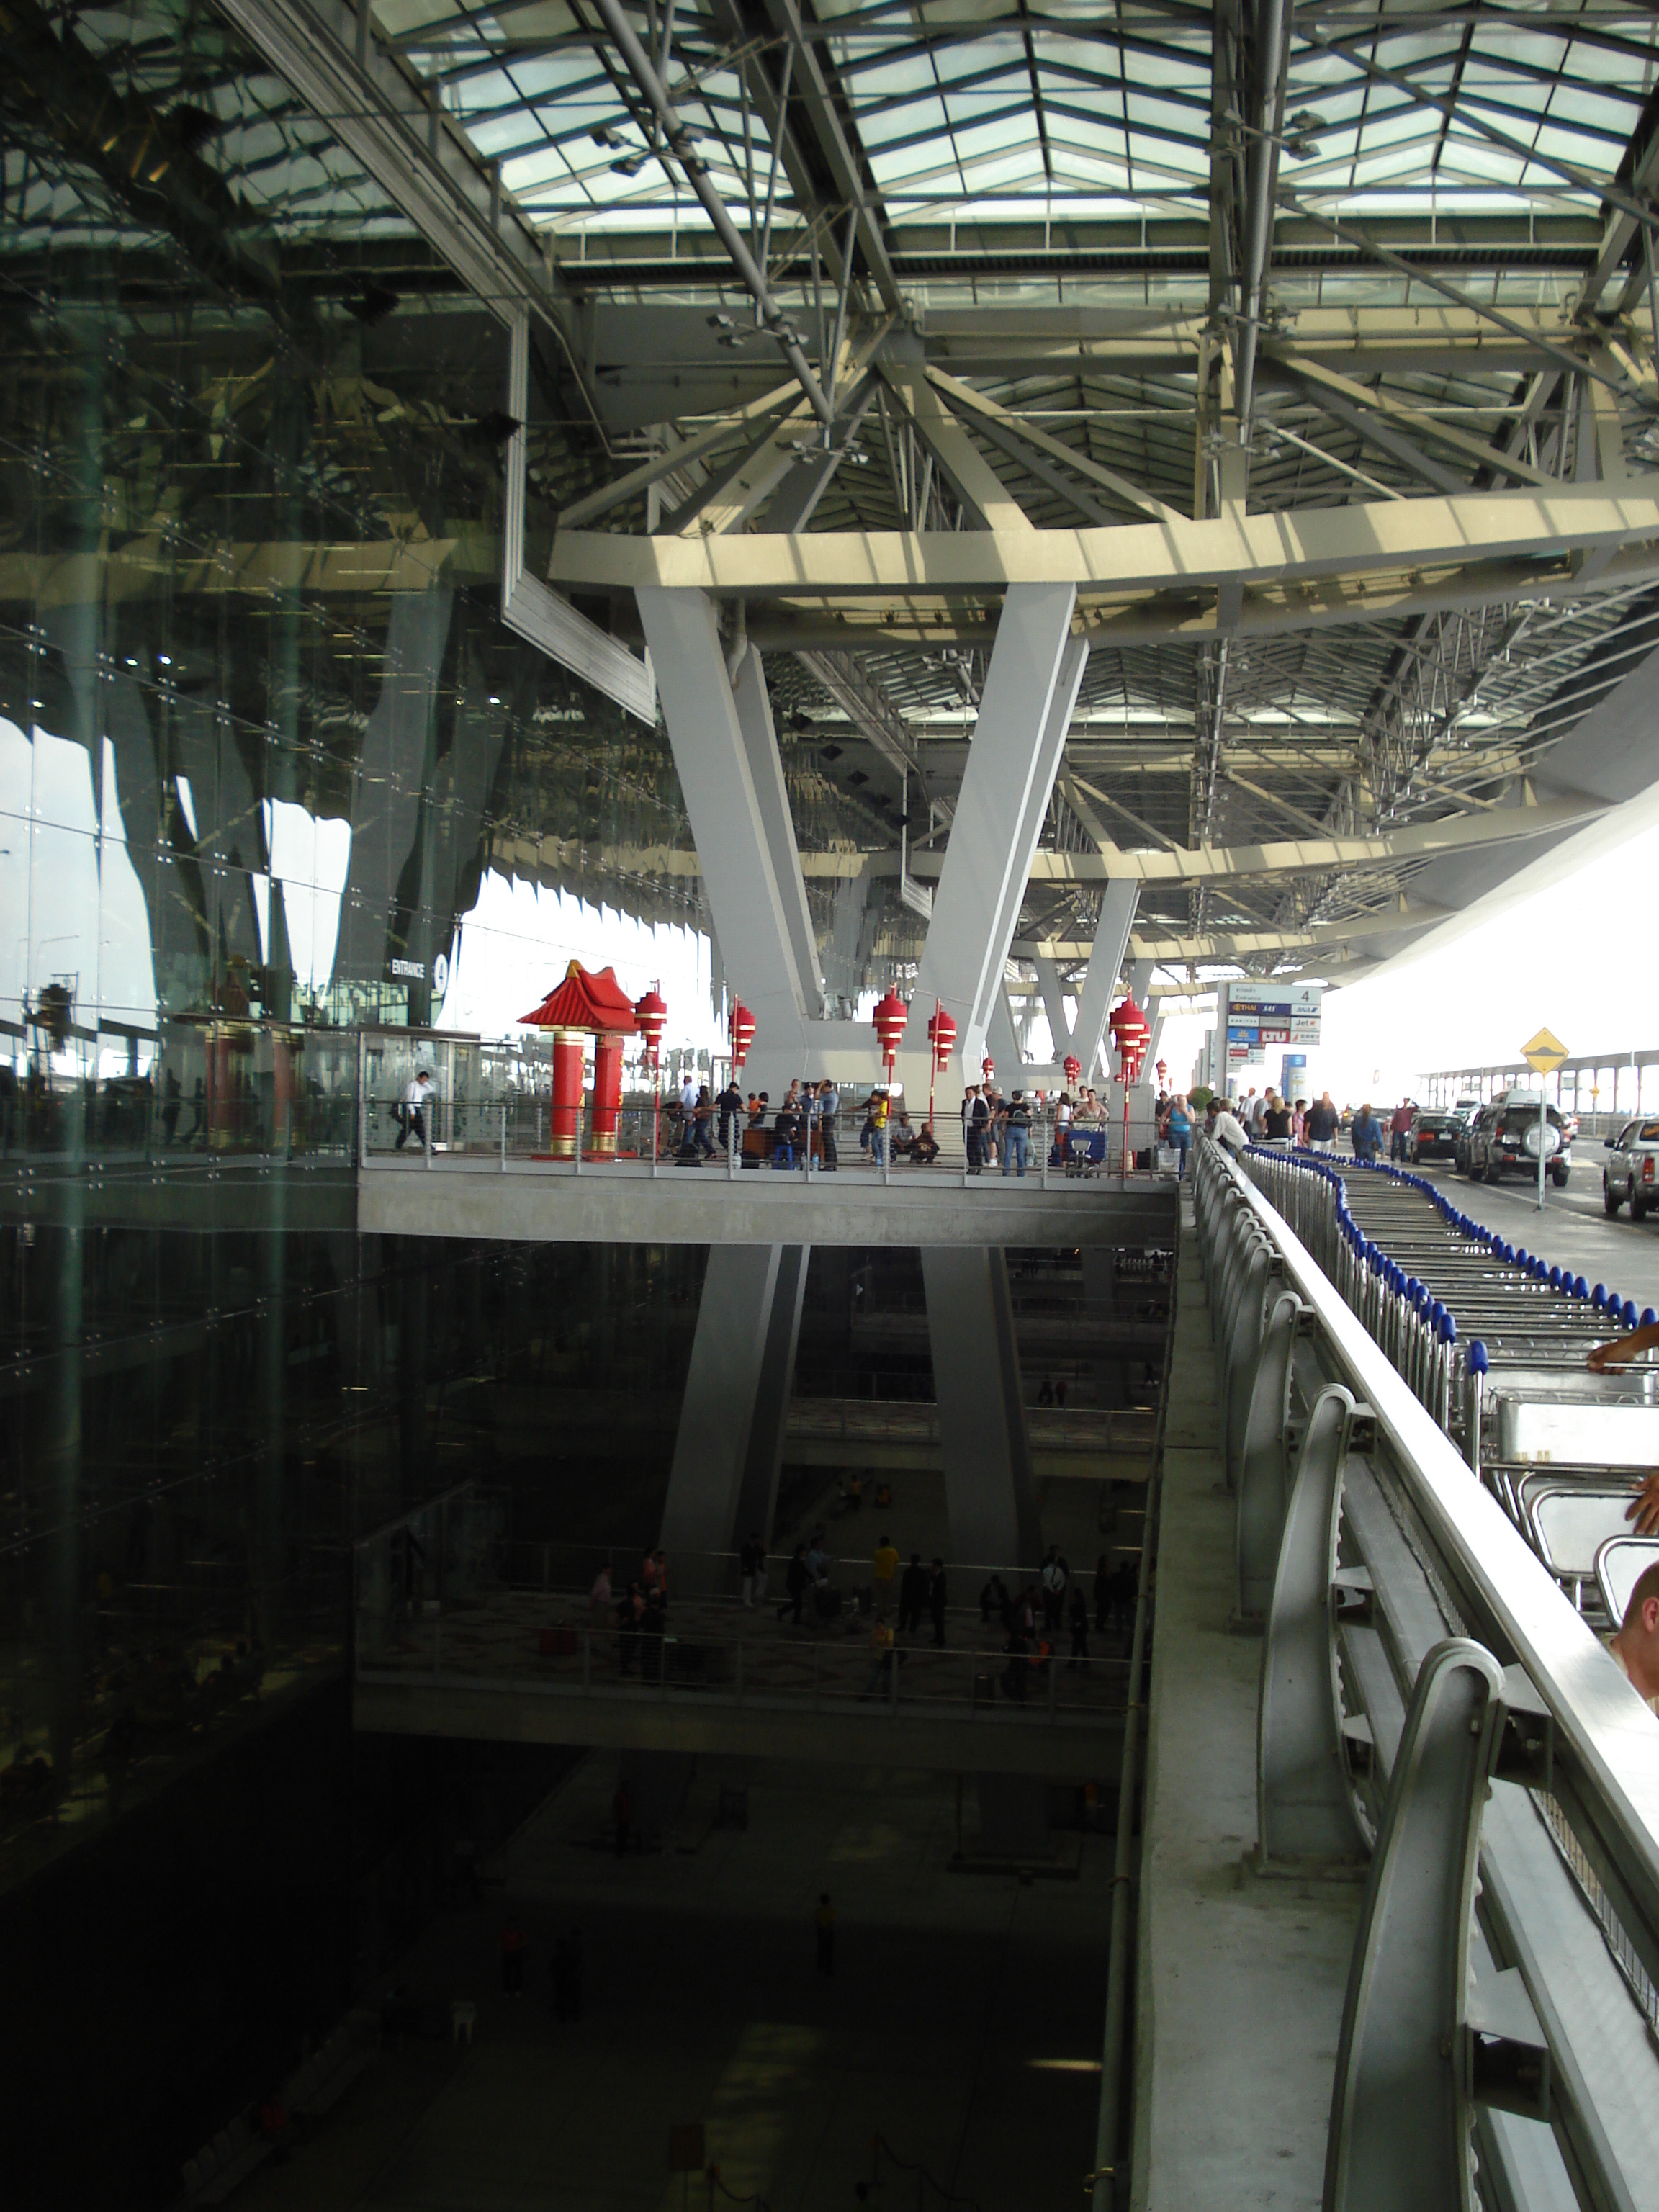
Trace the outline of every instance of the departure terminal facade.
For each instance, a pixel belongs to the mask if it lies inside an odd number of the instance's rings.
[[[813,2208],[920,2185],[925,2203],[1423,2202],[1559,2207],[1645,2201],[1659,1944],[1659,1751],[1604,1655],[1644,1559],[1608,1552],[1655,1449],[1644,1370],[1589,1382],[1583,1353],[1650,1310],[1625,1231],[1318,1159],[1172,1152],[1151,1127],[1164,1004],[1303,1007],[1617,842],[1652,792],[1659,615],[1654,21],[1643,8],[1156,0],[1012,9],[732,0],[246,0],[112,8],[4,0],[0,82],[0,1235],[7,1302],[0,1465],[0,1907],[19,2202],[657,2205],[667,2188]],[[665,1033],[525,1026],[579,951],[635,1006],[672,966]],[[1385,1868],[1431,1969],[1413,1986],[1377,1902]],[[596,1060],[621,1057],[618,1119],[599,1130]],[[560,1046],[588,1071],[562,1146]],[[681,1078],[744,1106],[678,1112]],[[1030,1109],[975,1138],[973,1098]]]

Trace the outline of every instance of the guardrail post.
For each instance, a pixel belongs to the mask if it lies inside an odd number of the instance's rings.
[[[1356,1812],[1343,1758],[1340,1705],[1334,1646],[1337,1540],[1343,1478],[1355,1420],[1369,1414],[1341,1384],[1322,1390],[1313,1407],[1296,1468],[1265,1627],[1257,1742],[1258,1866],[1364,1860],[1367,1848]]]
[[[1263,1319],[1263,1304],[1270,1263],[1270,1249],[1265,1239],[1257,1238],[1242,1268],[1232,1314],[1224,1340],[1224,1358],[1220,1409],[1225,1447],[1225,1474],[1230,1488],[1236,1486],[1242,1454],[1243,1431],[1254,1366],[1260,1347]]]
[[[1440,1642],[1424,1657],[1396,1754],[1350,1970],[1334,2079],[1323,2198],[1325,2212],[1468,2212],[1473,2111],[1469,1949],[1481,1816],[1503,1720],[1503,1671],[1485,1648],[1465,1638]]]
[[[1238,1497],[1236,1532],[1237,1608],[1235,1626],[1261,1622],[1273,1595],[1289,1486],[1286,1473],[1293,1348],[1304,1307],[1296,1293],[1285,1291],[1275,1296],[1250,1377],[1239,1435],[1239,1457],[1234,1478]]]

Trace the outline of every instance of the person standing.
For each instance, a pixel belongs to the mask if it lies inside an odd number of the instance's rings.
[[[1170,1104],[1164,1121],[1165,1141],[1178,1155],[1177,1179],[1185,1179],[1193,1132],[1191,1114],[1185,1094],[1176,1094]]]
[[[746,1609],[754,1609],[757,1596],[763,1602],[765,1577],[765,1550],[757,1532],[751,1532],[740,1553],[742,1604]]]
[[[878,1620],[884,1620],[892,1602],[894,1581],[898,1571],[899,1555],[887,1534],[884,1532],[872,1556],[872,1570],[874,1607]]]
[[[1339,1115],[1328,1089],[1308,1111],[1305,1126],[1306,1141],[1316,1151],[1330,1152],[1339,1127]]]
[[[812,1577],[806,1563],[806,1548],[804,1543],[797,1543],[787,1568],[786,1577],[786,1599],[778,1607],[778,1620],[781,1624],[786,1614],[792,1613],[795,1626],[802,1623],[802,1611],[806,1592],[812,1585]]]
[[[933,1629],[933,1641],[936,1647],[943,1648],[945,1643],[945,1620],[948,1599],[948,1589],[944,1561],[935,1556],[927,1588],[928,1607]]]
[[[899,1632],[903,1633],[919,1632],[928,1595],[928,1578],[919,1553],[914,1553],[901,1580],[899,1597]]]
[[[1363,1103],[1352,1127],[1351,1139],[1352,1152],[1357,1159],[1370,1161],[1381,1156],[1384,1133],[1369,1103]]]
[[[1026,1173],[1031,1125],[1031,1114],[1022,1091],[1016,1089],[1012,1092],[1003,1117],[1003,1146],[1001,1172],[1006,1178],[1012,1168],[1022,1179]]]
[[[834,1976],[836,1949],[836,1915],[829,1893],[822,1893],[813,1916],[817,1970],[822,1976]]]
[[[981,1174],[985,1167],[992,1120],[992,1109],[988,1097],[981,1086],[970,1086],[969,1096],[970,1101],[967,1120],[967,1144],[968,1173]]]
[[[1291,1138],[1292,1117],[1289,1107],[1279,1094],[1270,1091],[1263,1119],[1262,1136],[1265,1142],[1277,1146],[1288,1146]]]
[[[719,1117],[720,1145],[729,1154],[741,1148],[742,1115],[744,1110],[744,1097],[733,1075],[718,1096],[715,1103]]]
[[[836,1141],[836,1123],[839,1109],[839,1093],[834,1081],[825,1079],[819,1086],[819,1121],[823,1170],[833,1172],[838,1169],[838,1153]]]

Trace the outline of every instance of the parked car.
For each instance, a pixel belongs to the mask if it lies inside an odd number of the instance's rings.
[[[1611,1217],[1627,1201],[1632,1219],[1640,1221],[1650,1207],[1659,1204],[1659,1119],[1636,1117],[1604,1141],[1607,1156],[1602,1176],[1605,1212]]]
[[[1460,1121],[1454,1109],[1419,1109],[1404,1136],[1404,1155],[1409,1165],[1436,1158],[1456,1159]]]
[[[1507,1169],[1536,1176],[1540,1121],[1536,1094],[1512,1093],[1484,1107],[1467,1131],[1458,1158],[1468,1175],[1495,1183]],[[1550,1176],[1558,1187],[1566,1187],[1571,1164],[1571,1146],[1577,1124],[1551,1105],[1544,1138],[1545,1157]]]

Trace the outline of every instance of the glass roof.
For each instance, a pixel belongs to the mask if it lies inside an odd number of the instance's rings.
[[[811,132],[801,91],[810,67],[822,82],[884,232],[896,248],[921,228],[1207,223],[1214,136],[1247,132],[1241,104],[1212,90],[1215,15],[1177,0],[1136,0],[1105,17],[1092,0],[1052,0],[1039,9],[926,0],[821,0],[815,9],[743,9],[735,0],[656,6],[631,9],[726,204],[757,236],[772,193],[775,255],[823,244],[842,210],[833,192],[815,204],[800,191],[801,165],[784,161],[772,183],[775,143],[766,123],[791,72],[790,131]],[[1636,7],[1453,7],[1390,3],[1378,9],[1316,5],[1297,9],[1289,58],[1279,191],[1310,212],[1443,225],[1472,217],[1596,218],[1654,87],[1653,13]],[[558,0],[476,8],[441,0],[378,0],[376,21],[465,126],[528,216],[559,240],[704,233],[708,221],[586,9]],[[800,70],[781,22],[802,24]]]

